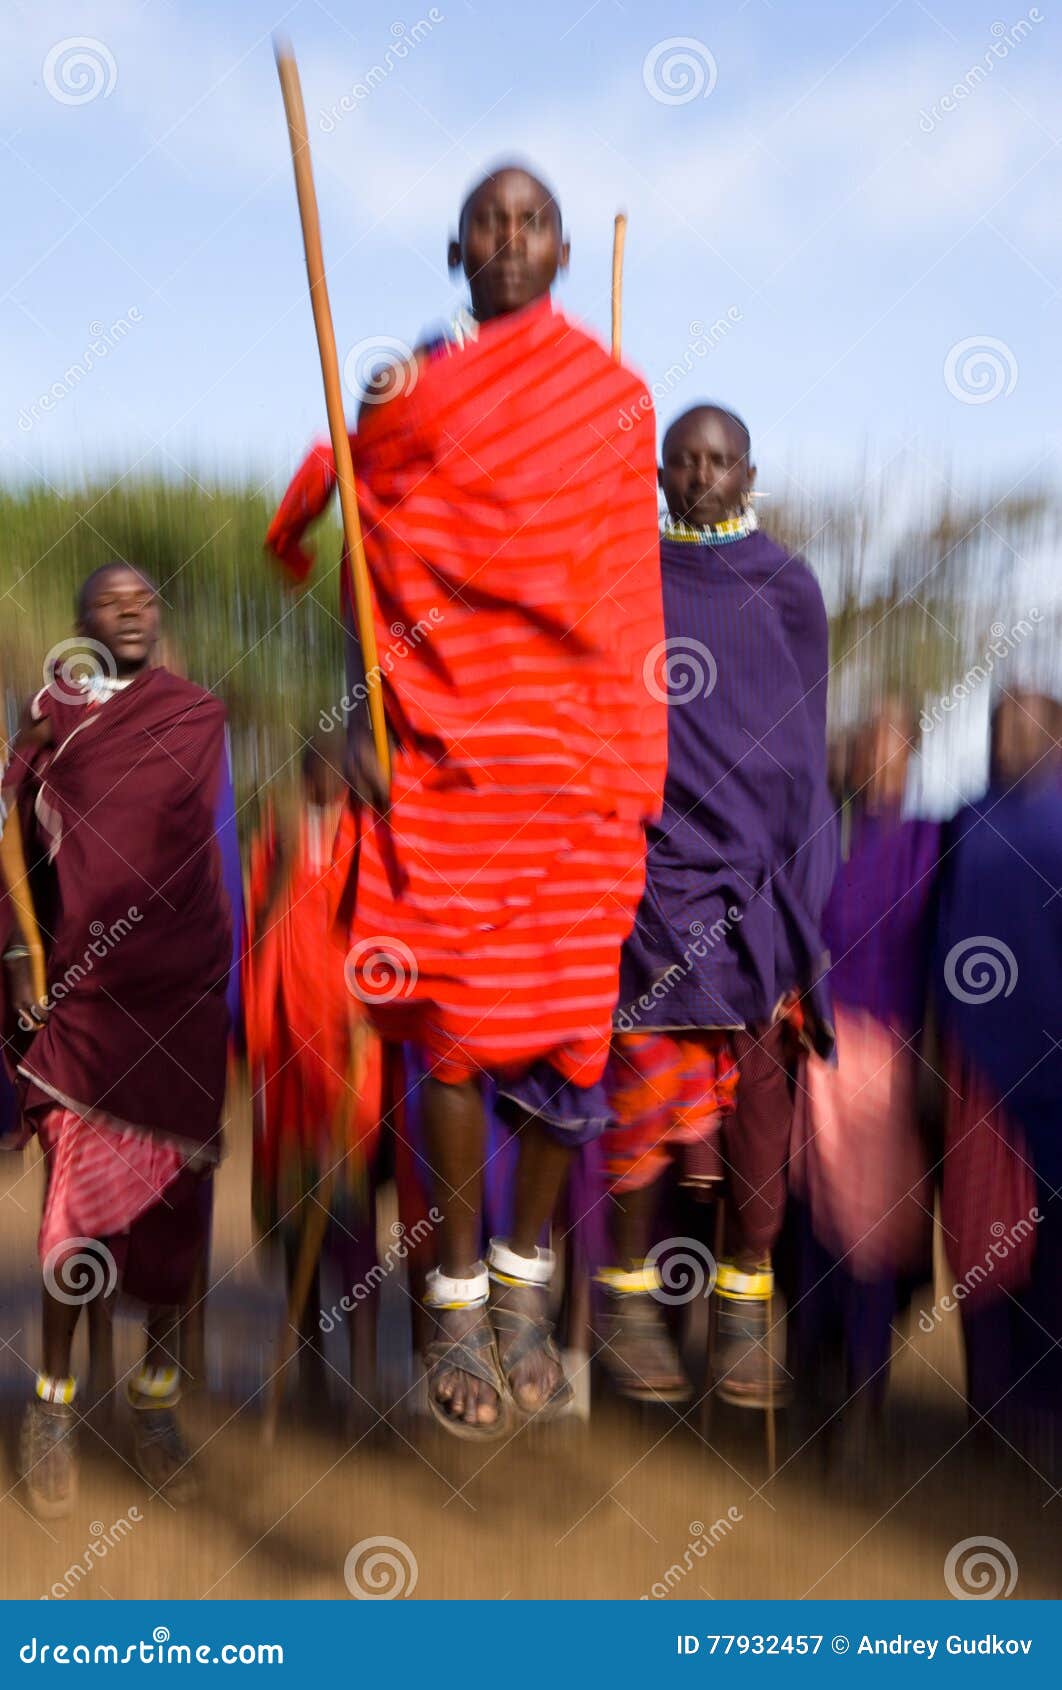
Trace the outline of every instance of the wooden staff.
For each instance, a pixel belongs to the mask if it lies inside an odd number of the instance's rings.
[[[324,385],[328,419],[336,466],[343,530],[358,636],[360,641],[375,750],[386,786],[390,778],[390,757],[378,659],[370,587],[357,502],[353,462],[344,411],[334,329],[327,290],[317,204],[301,86],[296,62],[289,44],[275,40],[275,55],[287,120],[309,284]]]
[[[626,213],[620,212],[615,215],[612,264],[611,305],[611,348],[614,359],[620,361],[622,346],[622,301],[623,265],[627,220]]]
[[[5,820],[0,838],[0,864],[9,899],[18,920],[23,942],[28,950],[34,1001],[42,1004],[47,998],[45,955],[28,880],[18,808],[12,797],[10,812]]]

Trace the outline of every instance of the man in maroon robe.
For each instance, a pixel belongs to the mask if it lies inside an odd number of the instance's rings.
[[[76,677],[59,665],[31,703],[10,754],[3,785],[4,824],[16,827],[33,807],[32,851],[44,853],[54,878],[53,914],[44,920],[48,987],[44,1004],[34,1003],[25,937],[15,919],[4,954],[6,986],[25,1036],[17,1064],[25,1122],[41,1141],[48,1175],[39,1244],[43,1274],[43,1358],[24,1424],[19,1458],[29,1501],[39,1517],[68,1513],[76,1493],[76,1381],[71,1374],[71,1346],[81,1308],[122,1290],[148,1304],[146,1358],[129,1383],[137,1465],[151,1486],[175,1500],[190,1490],[189,1458],[175,1419],[179,1373],[173,1352],[174,1312],[188,1297],[210,1224],[210,1170],[217,1159],[225,1079],[231,927],[215,833],[215,798],[224,762],[224,708],[209,692],[151,663],[160,632],[157,591],[135,567],[115,562],[89,576],[78,599],[78,632],[90,657],[90,673]]]

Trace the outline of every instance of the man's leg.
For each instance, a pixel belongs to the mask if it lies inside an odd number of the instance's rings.
[[[552,1272],[552,1259],[538,1244],[553,1217],[570,1165],[573,1148],[550,1133],[538,1118],[527,1115],[521,1128],[512,1231],[506,1247],[516,1260],[512,1265],[519,1271],[507,1273],[497,1268],[498,1245],[492,1246],[492,1308],[502,1364],[518,1407],[531,1415],[542,1409],[564,1386],[563,1366],[547,1333],[530,1343],[531,1324],[544,1322],[547,1288]],[[520,1263],[527,1263],[527,1280],[520,1278]],[[516,1358],[507,1365],[506,1355]]]
[[[30,1507],[39,1519],[58,1518],[70,1512],[77,1495],[77,1460],[74,1436],[76,1383],[71,1373],[72,1344],[82,1305],[55,1296],[45,1280],[42,1284],[42,1372],[38,1375],[34,1397],[27,1408],[20,1435],[19,1465]]]
[[[448,1085],[429,1077],[424,1082],[424,1111],[427,1157],[434,1176],[436,1204],[443,1217],[438,1227],[439,1273],[448,1284],[436,1307],[436,1319],[443,1341],[459,1344],[485,1325],[484,1265],[481,1259],[483,1171],[486,1139],[485,1119],[480,1089],[474,1080]],[[499,1417],[498,1393],[485,1381],[455,1366],[435,1373],[428,1386],[449,1417],[471,1426],[493,1426]],[[463,1299],[451,1293],[455,1285],[472,1287],[473,1294],[460,1306],[452,1306]],[[429,1302],[439,1278],[429,1274]]]
[[[773,1290],[772,1250],[780,1232],[784,1216],[793,1107],[788,1061],[789,1031],[780,1021],[765,1029],[734,1034],[734,1044],[739,1073],[735,1113],[726,1124],[724,1143],[728,1190],[726,1207],[725,1256],[719,1265],[716,1292],[718,1306],[716,1370],[721,1395],[725,1400],[757,1408],[783,1393],[788,1380],[780,1363],[770,1357],[768,1346]]]
[[[133,1413],[134,1453],[139,1472],[154,1491],[163,1492],[170,1502],[190,1500],[197,1488],[191,1453],[184,1442],[177,1421],[176,1411],[180,1398],[179,1329],[182,1310],[178,1307],[150,1306],[145,1323],[145,1354],[140,1369],[129,1381],[128,1396]]]
[[[599,1357],[620,1394],[637,1401],[675,1402],[685,1400],[690,1395],[690,1384],[664,1318],[663,1308],[654,1294],[660,1289],[660,1276],[654,1264],[647,1265],[659,1202],[659,1186],[663,1166],[650,1183],[631,1189],[612,1189],[610,1228],[614,1266],[602,1270],[598,1277],[604,1286],[605,1316]],[[614,1178],[619,1172],[616,1156],[609,1154],[609,1172]]]

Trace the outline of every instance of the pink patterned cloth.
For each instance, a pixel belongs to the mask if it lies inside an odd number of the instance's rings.
[[[915,1104],[915,1058],[902,1041],[872,1015],[836,1005],[838,1066],[832,1068],[813,1055],[807,1062],[805,1095],[797,1108],[791,1169],[792,1186],[808,1203],[815,1234],[826,1247],[844,1259],[848,1272],[861,1281],[915,1267],[923,1258],[932,1223],[934,1195],[928,1155],[919,1130]]]
[[[127,1232],[135,1220],[156,1204],[184,1167],[187,1158],[178,1149],[137,1130],[89,1120],[64,1107],[52,1108],[39,1118],[38,1131],[49,1173],[38,1246],[41,1259],[56,1266],[64,1243],[111,1237]]]

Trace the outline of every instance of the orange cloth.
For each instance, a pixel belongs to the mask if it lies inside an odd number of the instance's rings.
[[[347,988],[344,976],[345,945],[336,923],[336,899],[345,875],[332,856],[341,807],[325,810],[306,805],[299,818],[298,839],[288,875],[263,926],[262,908],[276,859],[276,833],[270,819],[253,843],[251,852],[248,945],[243,969],[247,1050],[255,1100],[254,1211],[263,1233],[285,1219],[330,1166],[335,1168],[334,1213],[362,1207],[365,1185],[364,1171],[378,1140],[381,1117],[381,1059],[378,1039],[368,1035],[360,1094],[353,1091],[352,1032],[365,1010]]]

